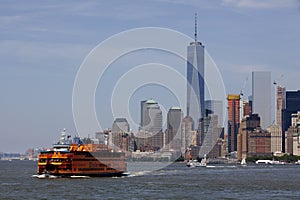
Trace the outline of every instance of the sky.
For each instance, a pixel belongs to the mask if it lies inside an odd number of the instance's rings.
[[[239,93],[244,90],[245,97],[251,94],[251,71],[256,70],[267,70],[272,72],[272,78],[289,90],[300,90],[299,84],[300,50],[300,2],[296,0],[191,0],[157,0],[147,1],[143,0],[126,2],[119,1],[9,1],[2,0],[0,8],[0,89],[1,93],[0,108],[0,152],[24,152],[27,148],[48,147],[57,140],[62,129],[66,128],[67,132],[74,135],[76,131],[72,110],[72,92],[77,73],[86,57],[97,45],[113,35],[135,28],[150,27],[168,28],[193,37],[194,33],[194,13],[197,12],[198,20],[198,40],[204,44],[207,51],[217,66],[224,81],[226,93]],[[155,98],[166,111],[172,104],[176,104],[176,98],[165,88],[153,84],[138,88],[131,96],[129,108],[133,119],[138,125],[139,117],[140,101],[149,98]],[[150,58],[141,59],[146,55],[150,55],[156,61],[162,59],[168,60],[168,53],[150,52],[146,50],[113,63],[103,80],[112,80],[116,79],[114,67],[123,66],[132,62],[140,64]],[[114,119],[107,108],[109,102],[102,101],[105,97],[106,88],[101,90],[102,85],[100,80],[95,98],[96,114],[101,121],[101,128],[110,128]],[[184,61],[179,61],[175,63],[185,71]],[[116,104],[123,104],[121,100]]]

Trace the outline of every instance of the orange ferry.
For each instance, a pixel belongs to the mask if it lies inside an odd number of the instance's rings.
[[[90,176],[123,176],[126,171],[125,152],[114,152],[110,150],[106,144],[83,144],[79,137],[75,137],[72,142],[67,135],[66,138],[65,129],[62,133],[61,138],[58,143],[53,145],[53,148],[49,149],[50,150],[40,152],[38,159],[38,175],[71,177]]]

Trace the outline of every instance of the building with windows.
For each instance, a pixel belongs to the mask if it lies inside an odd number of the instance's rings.
[[[237,136],[239,128],[240,118],[240,95],[238,94],[228,94],[227,98],[228,104],[228,146],[228,150],[229,154],[231,152],[237,151]]]
[[[167,129],[165,133],[165,146],[167,149],[171,149],[180,151],[181,130],[181,122],[183,118],[183,113],[180,107],[176,106],[172,106],[169,110],[167,116]]]
[[[204,118],[205,113],[204,100],[204,56],[205,52],[204,47],[201,42],[197,41],[197,28],[196,15],[195,17],[195,39],[187,48],[187,116],[190,116],[193,120],[194,124],[193,125],[193,129],[199,129],[200,124],[199,121]]]
[[[281,86],[277,86],[276,95],[276,124],[280,126],[282,129],[282,110],[286,109],[285,108],[285,92],[286,94],[285,88]]]
[[[151,99],[144,101],[141,102],[141,124],[140,130],[148,132],[154,134],[158,133],[162,131],[162,112],[159,105],[158,104],[155,100]]]
[[[224,106],[223,105],[223,101],[219,100],[206,100],[205,103],[205,107],[206,115],[212,114],[217,116],[218,124],[219,126],[223,127],[224,125],[224,114],[223,110]]]
[[[186,152],[191,145],[192,143],[192,134],[193,130],[192,125],[193,127],[193,121],[191,117],[189,116],[187,116],[182,120],[181,125],[181,151],[182,155],[185,155]]]
[[[292,124],[291,125],[292,119],[292,114],[296,114],[299,110],[300,112],[300,90],[296,91],[286,91],[285,98],[285,109],[282,110],[282,133],[285,133]],[[283,151],[287,150],[286,149],[285,141],[285,134],[282,134],[283,139],[282,140],[283,143],[282,144]],[[286,153],[288,153],[287,151]]]
[[[113,145],[112,145],[117,151],[121,150],[122,151],[133,151],[133,142],[134,136],[133,138],[133,133],[130,132],[130,127],[128,121],[127,122],[126,118],[116,118],[113,123],[110,135],[111,139],[110,140]]]
[[[246,116],[241,120],[241,124],[240,124],[237,142],[237,156],[239,160],[243,160],[242,159],[247,157],[249,149],[248,144],[248,140],[249,132],[251,132],[258,128],[260,128],[260,116],[259,118],[258,114],[252,114],[247,116]]]
[[[291,125],[285,133],[285,153],[296,155],[300,156],[300,111],[298,111],[298,112],[291,115]]]
[[[278,125],[272,125],[270,126],[269,126],[267,130],[271,133],[271,151],[273,154],[277,154],[282,152],[282,131],[280,126]]]
[[[253,100],[252,105],[252,113],[258,113],[261,119],[261,125],[262,129],[266,129],[268,127],[272,124],[271,113],[272,108],[271,95],[271,72],[269,71],[256,71],[252,72],[252,96]]]

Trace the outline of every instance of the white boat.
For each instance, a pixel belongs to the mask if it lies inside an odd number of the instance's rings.
[[[206,167],[207,165],[207,159],[205,154],[204,157],[201,161],[201,162],[196,161],[198,160],[189,160],[186,165],[189,167]]]
[[[240,164],[243,166],[246,166],[247,165],[246,160],[247,159],[243,158]]]
[[[207,162],[206,153],[200,163],[201,168],[202,167],[206,167],[207,166]]]
[[[277,161],[273,160],[271,163],[271,164],[278,165],[284,165],[286,163],[282,161]]]
[[[272,164],[272,161],[270,160],[258,160],[257,159],[256,164]]]
[[[279,165],[283,165],[286,163],[282,161],[270,160],[258,160],[257,159],[256,164],[264,164]]]
[[[196,160],[189,160],[186,165],[189,167],[199,167],[200,165],[200,163]]]

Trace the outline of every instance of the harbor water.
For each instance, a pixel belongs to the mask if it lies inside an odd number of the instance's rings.
[[[149,170],[149,166],[144,170],[145,163],[136,163],[130,166],[130,176],[118,178],[113,177],[109,178],[96,178],[74,179],[68,178],[46,179],[39,179],[30,177],[36,173],[37,163],[33,161],[0,161],[0,199],[104,199],[300,199],[300,165],[248,165],[244,167],[237,165],[208,165],[208,167],[201,167],[189,168],[183,163],[175,163],[155,171]],[[155,170],[159,163],[151,163]]]

